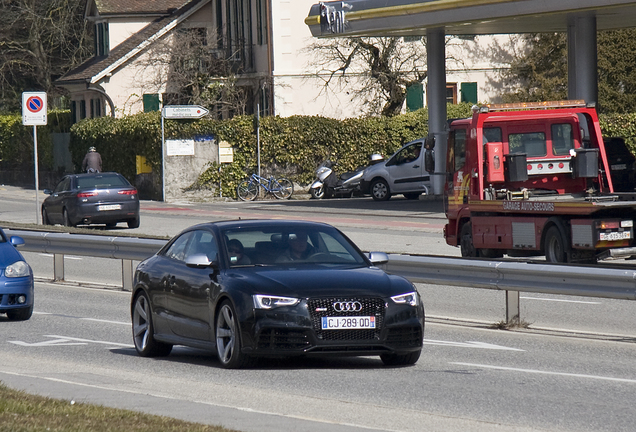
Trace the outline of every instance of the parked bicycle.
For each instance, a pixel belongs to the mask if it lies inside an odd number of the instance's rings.
[[[289,199],[293,193],[293,183],[289,180],[285,178],[275,178],[273,175],[268,178],[262,177],[256,174],[252,174],[249,178],[241,182],[237,187],[237,196],[243,201],[254,201],[258,196],[261,188],[268,193],[270,193],[278,199]]]

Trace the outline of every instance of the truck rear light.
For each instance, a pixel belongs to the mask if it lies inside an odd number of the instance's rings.
[[[615,229],[619,228],[619,222],[615,221],[616,222],[608,222],[602,221],[598,223],[597,227],[600,229]]]
[[[135,195],[137,194],[137,190],[135,189],[131,190],[122,190],[118,191],[118,194],[127,195]]]
[[[564,168],[564,163],[560,162],[562,163],[559,163],[558,167],[561,169]]]
[[[82,192],[78,193],[77,197],[80,198],[86,198],[99,195],[97,194],[99,193],[92,191],[94,192]]]

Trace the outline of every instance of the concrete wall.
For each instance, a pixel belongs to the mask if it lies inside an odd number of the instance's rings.
[[[209,167],[212,162],[218,162],[218,155],[219,153],[217,141],[210,137],[208,138],[194,140],[194,155],[177,155],[165,157],[165,202],[172,202],[177,201],[182,198],[184,191],[193,184],[202,173]]]

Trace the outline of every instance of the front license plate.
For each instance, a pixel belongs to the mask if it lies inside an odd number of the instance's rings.
[[[322,329],[325,330],[352,329],[375,329],[375,316],[358,316],[356,317],[322,317]]]
[[[112,204],[114,205],[99,205],[98,207],[98,211],[119,210],[121,209],[121,205],[117,204]]]
[[[600,233],[600,241],[614,241],[619,240],[630,239],[631,237],[631,231],[625,231],[621,232]]]
[[[626,170],[627,168],[626,164],[614,164],[616,165],[611,165],[611,170],[614,171],[622,170]]]

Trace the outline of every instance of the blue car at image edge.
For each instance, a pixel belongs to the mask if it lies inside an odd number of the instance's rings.
[[[11,236],[9,239],[0,227],[0,313],[5,313],[9,320],[27,320],[32,316],[34,300],[34,281],[32,269],[26,262],[17,247],[24,244],[24,240],[18,236]]]

